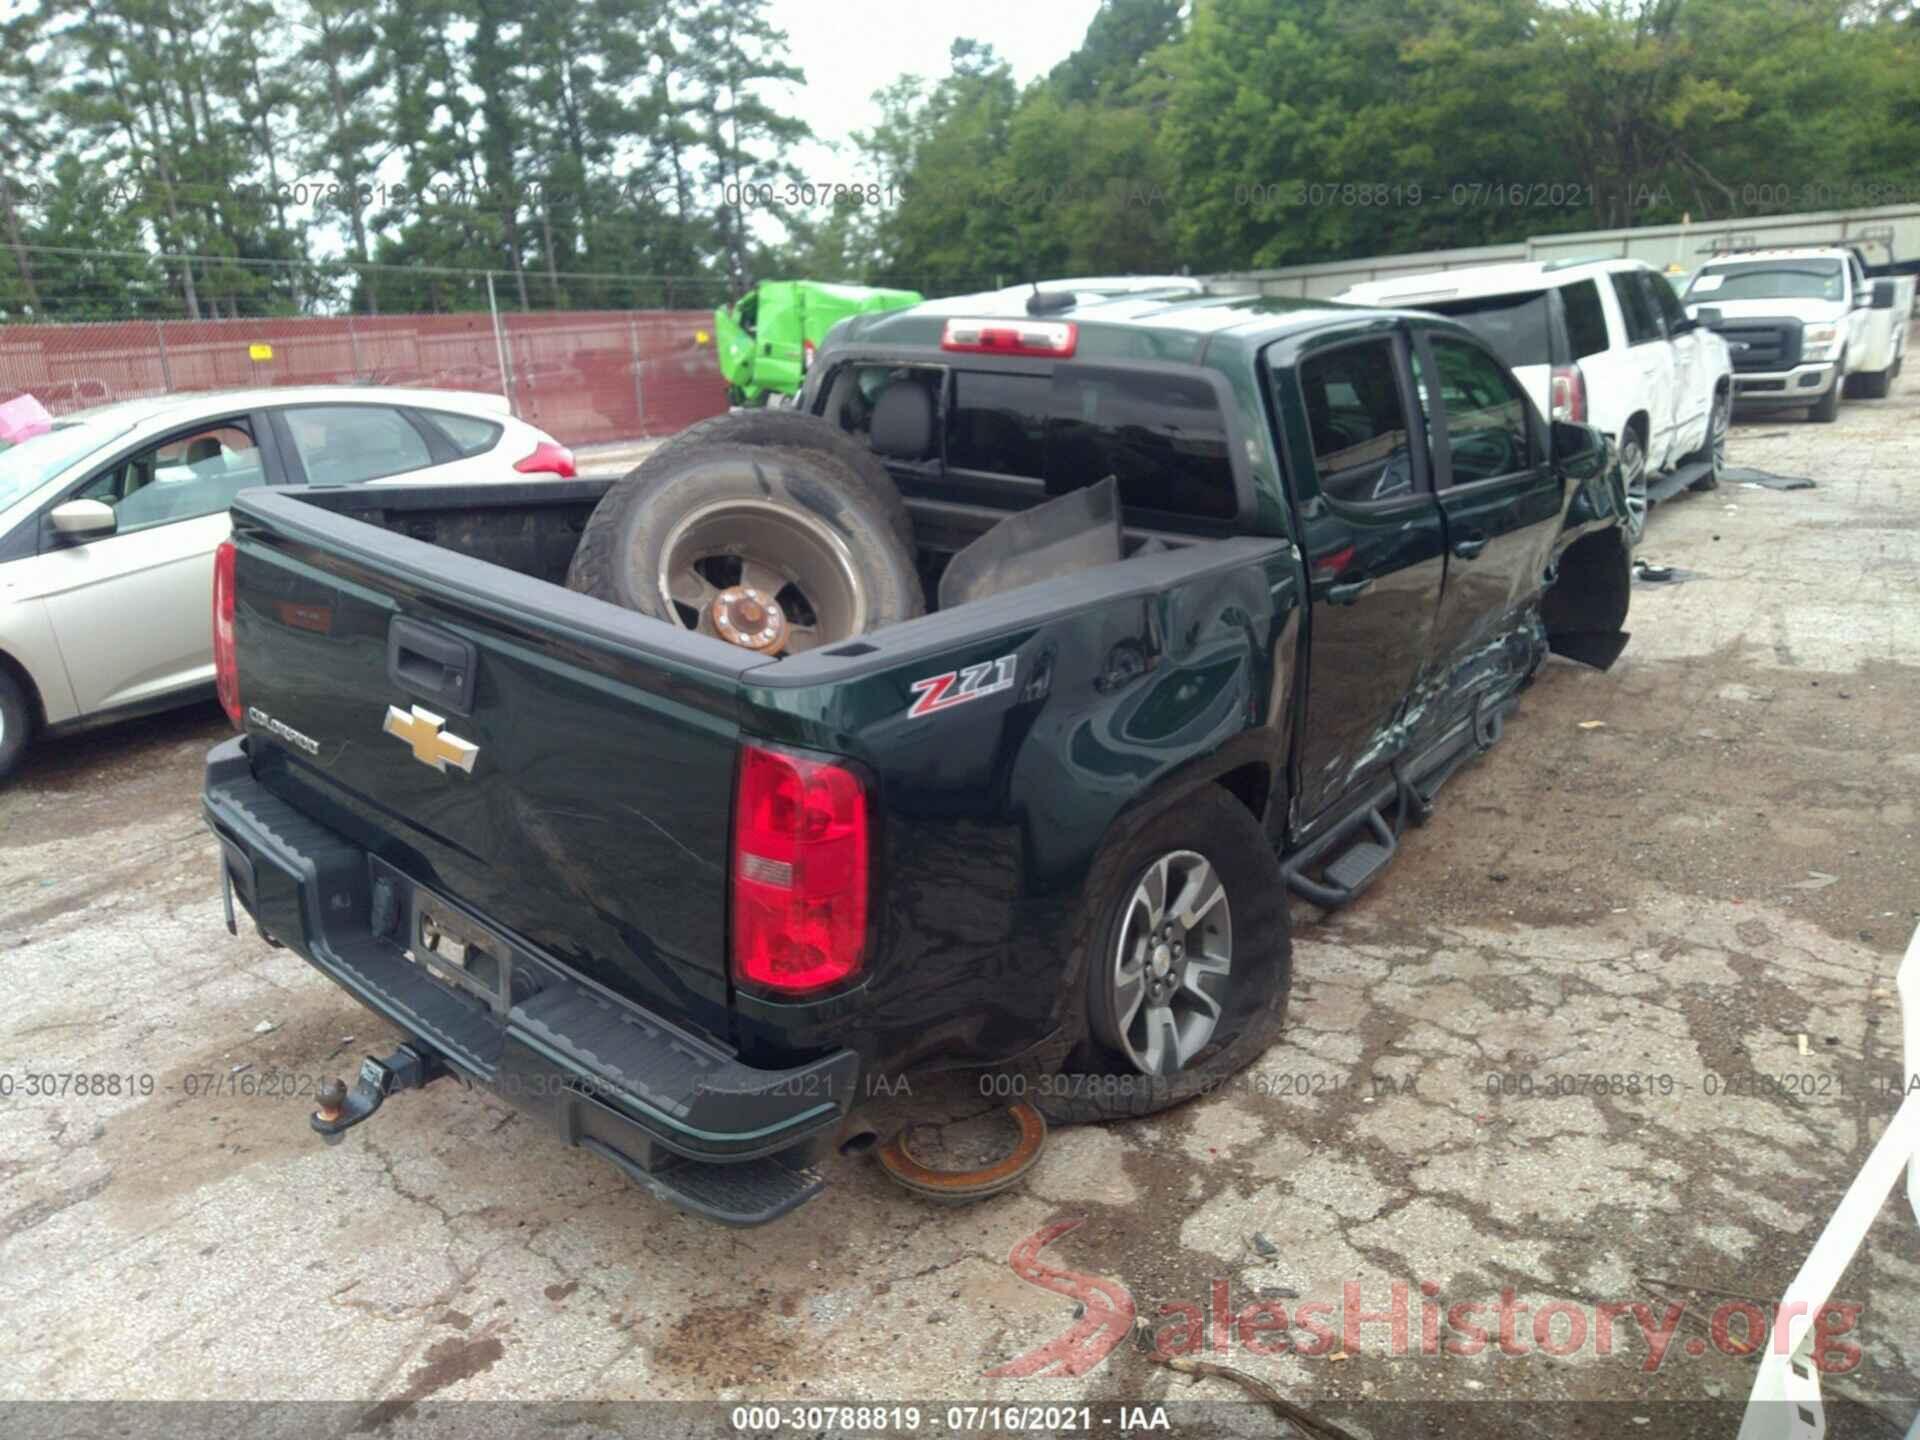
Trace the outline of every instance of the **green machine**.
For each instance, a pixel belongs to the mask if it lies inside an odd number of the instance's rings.
[[[714,311],[715,339],[720,368],[729,385],[729,400],[732,405],[757,406],[768,404],[773,398],[798,395],[813,352],[836,323],[855,314],[903,309],[921,303],[923,296],[912,291],[804,281],[763,281],[733,305]]]

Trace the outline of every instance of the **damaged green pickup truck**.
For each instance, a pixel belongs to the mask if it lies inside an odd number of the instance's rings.
[[[820,1191],[817,1163],[850,1128],[873,1083],[917,1067],[1013,1067],[1050,1078],[1040,1108],[1065,1121],[1147,1113],[1199,1093],[1258,1056],[1280,1033],[1291,979],[1287,893],[1334,907],[1374,881],[1455,770],[1490,747],[1549,649],[1605,668],[1623,647],[1630,574],[1619,466],[1598,431],[1544,420],[1501,362],[1465,328],[1428,314],[1192,294],[1173,285],[1121,294],[1007,291],[851,319],[818,353],[797,412],[740,412],[663,451],[627,481],[247,491],[215,571],[219,691],[241,734],[209,755],[204,798],[232,905],[411,1037],[321,1104],[313,1126],[334,1139],[399,1089],[449,1074],[489,1087],[670,1202],[736,1225],[769,1221]],[[694,468],[717,496],[673,524],[683,538],[718,515],[803,518],[819,567],[788,569],[724,526],[701,553],[706,577],[658,568],[659,618],[583,593],[582,576],[676,549],[594,513]],[[895,546],[913,594],[862,590],[876,550]],[[822,590],[845,581],[848,624],[832,635]]]

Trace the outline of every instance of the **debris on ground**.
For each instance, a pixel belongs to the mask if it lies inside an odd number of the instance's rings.
[[[1793,491],[1817,488],[1816,483],[1812,478],[1801,476],[1787,476],[1750,467],[1730,467],[1722,472],[1722,482],[1758,488],[1767,488],[1784,491]]]
[[[1836,874],[1809,870],[1808,879],[1791,883],[1787,888],[1805,891],[1815,891],[1823,889],[1837,882],[1839,878]]]
[[[1035,1164],[1049,1134],[1044,1116],[1032,1106],[1022,1101],[1006,1108],[941,1124],[917,1123],[905,1126],[874,1152],[884,1172],[900,1186],[924,1197],[947,1203],[963,1203],[997,1194],[1015,1184]],[[1007,1121],[1012,1121],[1013,1133],[1009,1135]]]
[[[1254,1251],[1264,1258],[1270,1258],[1279,1254],[1279,1247],[1266,1237],[1263,1233],[1256,1232],[1249,1238],[1249,1244]]]
[[[276,1022],[268,1020],[262,1020],[253,1028],[253,1033],[257,1035],[265,1035],[271,1033],[279,1028]]]
[[[1189,1376],[1217,1378],[1230,1381],[1267,1406],[1278,1416],[1308,1434],[1326,1440],[1358,1440],[1352,1432],[1287,1400],[1269,1385],[1246,1373],[1230,1367],[1184,1355],[1171,1355],[1160,1351],[1153,1345],[1149,1323],[1142,1319],[1136,1321],[1136,1337],[1139,1349],[1153,1362]]]
[[[1606,727],[1606,722],[1598,720],[1579,721],[1577,728],[1584,730],[1593,730]]]
[[[1673,584],[1682,583],[1695,578],[1701,578],[1698,572],[1671,565],[1660,564],[1637,558],[1633,563],[1635,578],[1647,583]]]

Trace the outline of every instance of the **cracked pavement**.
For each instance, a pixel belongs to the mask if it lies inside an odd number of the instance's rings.
[[[1549,663],[1491,755],[1462,771],[1374,889],[1338,916],[1295,906],[1295,993],[1285,1039],[1225,1091],[1148,1121],[1058,1132],[1021,1188],[971,1208],[937,1208],[890,1187],[867,1157],[834,1158],[829,1196],[770,1228],[734,1232],[666,1211],[603,1162],[559,1144],[493,1097],[447,1084],[400,1097],[333,1149],[309,1133],[299,1093],[398,1038],[290,954],[224,934],[212,846],[197,813],[200,758],[226,727],[207,706],[42,746],[0,796],[0,963],[9,982],[0,1057],[16,1088],[0,1105],[0,1249],[11,1321],[0,1334],[0,1398],[338,1399],[364,1402],[341,1426],[405,1429],[422,1401],[467,1398],[1241,1400],[1227,1381],[1178,1377],[1123,1345],[1082,1375],[986,1376],[1074,1323],[1073,1303],[1014,1274],[1009,1251],[1051,1220],[1087,1217],[1045,1251],[1048,1263],[1119,1282],[1156,1326],[1226,1289],[1231,1303],[1338,1304],[1350,1282],[1373,1312],[1404,1282],[1417,1343],[1422,1299],[1527,1306],[1618,1307],[1611,1354],[1392,1354],[1385,1321],[1327,1354],[1210,1354],[1365,1434],[1394,1433],[1388,1401],[1615,1400],[1644,1404],[1661,1434],[1661,1400],[1745,1398],[1753,1364],[1706,1339],[1705,1318],[1723,1299],[1778,1297],[1897,1103],[1899,1016],[1891,978],[1920,909],[1914,840],[1920,749],[1920,373],[1881,403],[1850,403],[1834,426],[1760,415],[1736,424],[1733,462],[1816,477],[1812,492],[1730,487],[1658,507],[1641,553],[1695,573],[1685,584],[1635,585],[1631,645],[1610,675]],[[1826,1383],[1865,1419],[1904,1427],[1920,1389],[1920,1247],[1911,1215],[1889,1204],[1838,1293],[1858,1306],[1858,1363]],[[1659,1368],[1625,1306],[1689,1303]],[[131,1076],[116,1094],[30,1096],[27,1074]],[[1475,1426],[1484,1433],[1552,1433],[1506,1406]]]

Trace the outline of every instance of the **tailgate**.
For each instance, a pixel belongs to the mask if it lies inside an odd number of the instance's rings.
[[[718,1032],[726,1030],[726,868],[737,730],[734,710],[742,671],[765,661],[745,652],[704,663],[673,630],[548,583],[281,493],[251,491],[235,505],[238,684],[257,779],[411,875],[620,993]]]

